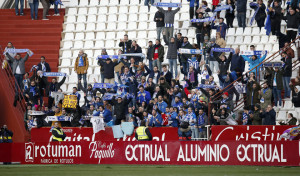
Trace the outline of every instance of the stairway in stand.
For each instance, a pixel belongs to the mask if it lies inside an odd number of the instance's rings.
[[[40,56],[45,56],[47,61],[50,65],[52,72],[57,72],[59,63],[59,52],[61,37],[61,33],[63,29],[64,15],[64,9],[60,9],[60,16],[52,16],[54,14],[54,10],[52,9],[48,12],[51,16],[47,17],[51,20],[42,20],[42,9],[39,9],[38,20],[31,20],[30,13],[30,9],[24,10],[25,16],[16,16],[14,9],[0,9],[0,44],[3,50],[4,50],[8,42],[12,42],[16,49],[28,49],[32,50],[34,54],[26,63],[26,73],[30,70],[33,65],[37,65],[40,61]],[[26,55],[23,53],[22,57]]]

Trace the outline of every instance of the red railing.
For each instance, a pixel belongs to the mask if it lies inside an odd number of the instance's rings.
[[[8,63],[7,62],[6,68],[3,68],[4,61],[7,60],[4,58],[6,57],[2,55],[3,51],[2,47],[0,46],[1,53],[0,54],[0,64],[1,68],[0,69],[1,75],[5,80],[5,84],[8,84],[10,89],[5,92],[13,99],[17,98],[18,100],[15,108],[22,114],[24,114],[26,110],[26,106],[24,97],[22,89],[21,89],[17,83],[15,78],[10,67]],[[22,117],[23,119],[23,116]]]
[[[276,57],[280,56],[281,51],[282,51],[286,48],[295,45],[296,41],[300,39],[300,37],[297,37],[296,39],[288,44],[288,46],[282,48],[278,51],[273,54],[267,58],[259,64],[250,70],[246,72],[246,74],[250,73],[252,70],[256,69],[256,75],[255,75],[259,80],[259,72],[257,68],[261,65],[266,62],[270,62],[276,58]],[[234,81],[218,92],[212,97],[210,97],[210,101],[209,100],[208,107],[208,114],[210,118],[211,107],[211,103],[210,102],[213,102],[220,98],[225,89],[227,91],[233,88],[235,83],[236,83],[242,79],[244,77],[242,76],[241,76]],[[237,103],[236,101],[236,106],[233,108],[235,109],[238,107],[243,107],[241,106],[246,100],[243,96]],[[298,67],[296,67],[298,63],[295,65],[293,65],[293,68],[296,69]],[[295,66],[296,68],[294,68]],[[275,56],[276,55],[278,56]]]

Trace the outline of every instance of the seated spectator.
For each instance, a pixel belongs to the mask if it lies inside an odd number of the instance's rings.
[[[284,121],[279,122],[280,125],[296,125],[297,121],[297,118],[294,117],[292,113],[288,113],[287,119],[285,123]]]
[[[252,125],[262,125],[262,113],[260,105],[257,103],[256,105],[255,103],[254,110],[253,114],[250,114],[250,117],[252,121]]]

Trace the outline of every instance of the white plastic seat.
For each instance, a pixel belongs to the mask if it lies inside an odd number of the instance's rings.
[[[269,43],[276,44],[277,42],[277,37],[275,35],[271,35],[269,39]]]
[[[135,22],[129,22],[128,24],[128,28],[126,29],[131,30],[136,30],[137,28],[137,23]]]
[[[187,34],[187,30],[186,29],[182,29],[180,32],[182,33],[182,36],[186,36]]]
[[[65,67],[71,66],[71,64],[70,59],[62,59],[61,64],[60,66]]]
[[[264,49],[264,45],[260,44],[256,46],[256,50],[263,50]]]
[[[288,110],[293,110],[294,109],[293,104],[291,101],[286,100],[284,104],[284,107],[281,109]]]
[[[106,39],[115,39],[115,32],[107,32],[106,35]]]
[[[238,23],[237,18],[234,18],[233,23],[233,27],[237,28],[238,27]]]
[[[115,45],[114,40],[106,40],[105,45],[106,48],[111,48],[115,47]]]
[[[98,21],[96,29],[97,31],[101,31],[106,29],[106,24],[104,23],[99,23]]]
[[[117,32],[117,34],[116,39],[119,40],[119,39],[123,39],[124,35],[124,32]]]
[[[143,30],[148,28],[148,26],[147,22],[139,22],[138,28],[139,30]]]
[[[181,12],[189,12],[189,5],[182,5]]]
[[[118,13],[119,12],[120,13],[124,13],[124,14],[128,13],[128,9],[127,6],[120,6],[119,9]]]
[[[149,16],[149,20],[152,21],[154,20],[155,13],[150,13]],[[150,8],[153,9],[157,9],[155,8]]]
[[[119,14],[118,18],[118,22],[127,22],[127,14]]]
[[[108,6],[109,2],[108,0],[107,1],[103,0],[100,0],[100,6]]]
[[[107,19],[107,21],[114,22],[118,21],[117,20],[117,16],[113,14],[110,14]],[[109,24],[109,23],[108,22],[108,24]]]
[[[73,0],[69,2],[69,6],[78,6],[78,0]]]
[[[97,32],[96,37],[97,40],[101,39],[99,40],[104,40],[105,38],[105,33],[103,32]]]
[[[83,23],[77,23],[76,26],[76,32],[85,31],[85,24]]]
[[[62,57],[63,58],[71,58],[72,56],[72,54],[70,50],[65,50],[64,52],[63,50]]]
[[[116,30],[116,23],[108,23],[107,26],[107,30],[111,30],[109,31],[113,30]]]
[[[134,4],[132,4],[132,2],[130,2],[129,12],[136,13],[138,12],[138,6],[134,6]],[[131,0],[132,1],[132,0]]]
[[[67,92],[72,92],[73,91],[73,87],[77,87],[77,85],[75,84],[69,84],[68,87]]]
[[[267,44],[269,41],[269,36],[265,35],[266,36],[262,36],[261,39],[261,43],[263,44]]]
[[[148,6],[140,6],[139,11],[140,13],[144,13],[148,12]],[[156,7],[151,7],[154,8]]]
[[[103,48],[104,46],[104,41],[100,40],[102,41],[98,40],[95,42],[95,48]]]
[[[138,34],[137,38],[139,39],[143,39],[147,37],[146,31],[139,31]]]
[[[253,36],[261,34],[260,33],[260,28],[259,27],[256,27],[252,28],[252,34]]]
[[[88,23],[86,27],[86,30],[89,31],[94,31],[95,29],[95,23]]]
[[[230,45],[234,44],[234,38],[235,40],[234,36],[228,36],[226,42],[229,46]]]
[[[87,13],[87,8],[85,8],[81,7],[80,9],[79,7],[78,14],[79,15],[86,15]]]
[[[100,7],[98,13],[101,14],[106,14],[108,12],[107,7]]]
[[[275,52],[279,50],[279,44],[277,43],[278,44],[274,44],[273,47],[273,52]]]
[[[97,23],[98,22],[106,22],[107,17],[105,16],[107,15],[98,15]]]
[[[114,14],[118,13],[118,10],[116,6],[112,6],[110,7],[109,8],[109,14]]]
[[[192,28],[188,30],[188,32],[187,36],[190,37],[195,38],[196,36],[195,29]]]
[[[100,68],[98,67],[99,68],[95,68],[94,73],[94,75],[102,75],[100,73]],[[98,77],[100,78],[101,76]]]
[[[80,22],[78,23],[82,22],[82,23],[86,22],[86,16],[84,15],[79,15],[77,18],[77,22]]]
[[[247,45],[240,45],[240,50],[247,50]]]
[[[68,16],[67,19],[67,21],[65,22],[70,23],[75,23],[76,21],[76,17],[74,16]]]
[[[94,82],[94,78],[95,79],[97,83],[99,80],[99,76],[94,74],[95,75],[90,75],[88,81],[89,82]]]
[[[130,14],[128,18],[128,21],[131,22],[136,22],[138,18],[137,19],[137,14]]]
[[[93,55],[93,50],[84,50],[84,53],[86,53],[88,58],[92,57]],[[89,59],[89,60],[90,60],[91,59]]]
[[[128,33],[128,38],[133,39],[137,38],[136,37],[136,31],[131,31],[129,32]]]
[[[65,40],[73,40],[74,38],[74,34],[72,33],[65,33]]]
[[[251,36],[245,36],[244,40],[244,44],[248,44],[251,43]]]
[[[68,15],[76,15],[77,13],[77,8],[69,8],[68,13]]]
[[[256,44],[260,43],[260,36],[254,36],[252,42],[250,43]]]
[[[243,33],[244,36],[249,35],[252,33],[251,29],[253,28],[249,27],[246,27]]]
[[[94,46],[94,42],[92,41],[85,41],[84,48],[84,49],[93,48]]]
[[[119,22],[117,28],[119,30],[126,30],[127,29],[126,22]]]
[[[63,45],[64,50],[65,49],[69,49],[73,47],[73,42],[71,41],[65,41]]]
[[[62,68],[61,67],[60,72],[66,73],[68,76],[70,73],[69,68]]]
[[[235,34],[235,28],[229,28],[227,34],[227,36],[234,36]]]
[[[79,50],[74,50],[73,53],[72,58],[77,58],[79,53]]]
[[[75,40],[83,40],[85,38],[84,33],[76,33],[75,38]]]
[[[147,46],[146,41],[145,39],[139,39],[137,42],[140,47],[142,47],[142,48]]]
[[[89,5],[92,6],[98,6],[99,4],[99,0],[91,0]]]
[[[269,44],[265,45],[264,51],[265,50],[269,51],[267,52],[272,52],[273,48],[272,44]]]
[[[154,22],[150,22],[148,28],[150,30],[156,30],[156,23]],[[174,28],[176,28],[175,25]]]
[[[118,0],[110,0],[109,5],[110,6],[117,6],[119,2]]]
[[[189,20],[189,14],[187,13],[181,13],[180,18],[181,21],[184,21]],[[175,15],[179,16],[178,12],[177,14],[174,15],[177,16]]]
[[[243,43],[243,36],[237,36],[235,40],[235,44],[239,44],[238,45]]]
[[[94,40],[95,39],[95,35],[94,32],[87,32],[85,38],[87,40]]]
[[[183,21],[182,28],[184,29],[188,29],[190,24],[189,23],[191,22],[187,21]]]
[[[89,2],[88,0],[80,0],[80,2],[79,6],[87,6]]]
[[[73,32],[75,29],[75,25],[73,24],[67,24],[65,30],[67,32]]]
[[[237,35],[243,35],[243,28],[237,28],[235,35],[239,36]]]
[[[72,48],[76,49],[79,49],[83,48],[83,42],[81,41],[75,41],[74,43],[74,47]]]
[[[262,27],[260,31],[260,35],[264,36],[265,34],[266,36],[266,32],[265,28]]]
[[[96,15],[88,15],[87,23],[88,22],[96,22]]]
[[[139,21],[148,21],[148,14],[144,13],[143,14],[139,14]]]

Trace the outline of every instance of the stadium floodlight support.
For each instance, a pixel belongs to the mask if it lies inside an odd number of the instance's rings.
[[[283,50],[288,47],[290,47],[296,44],[297,40],[299,43],[300,37],[299,35],[298,37],[288,44],[288,46],[281,48],[281,49],[270,56],[253,68],[245,73],[234,81],[218,92],[212,97],[210,97],[208,104],[208,117],[210,117],[211,105],[210,101],[211,102],[213,102],[215,101],[222,96],[222,92],[223,94],[224,90],[228,90],[227,91],[231,89],[232,89],[234,84],[243,78],[243,75],[250,73],[252,70],[256,69],[256,76],[257,74],[257,69],[258,67],[266,62],[269,62],[273,60],[279,55],[280,55]],[[240,101],[240,100],[244,100],[239,104],[233,109],[233,110],[240,106],[245,100],[242,99],[244,98],[241,98],[238,102]],[[228,88],[231,86],[231,88],[229,89]],[[211,122],[209,121],[208,121],[209,123]],[[277,55],[276,57],[274,56]]]

